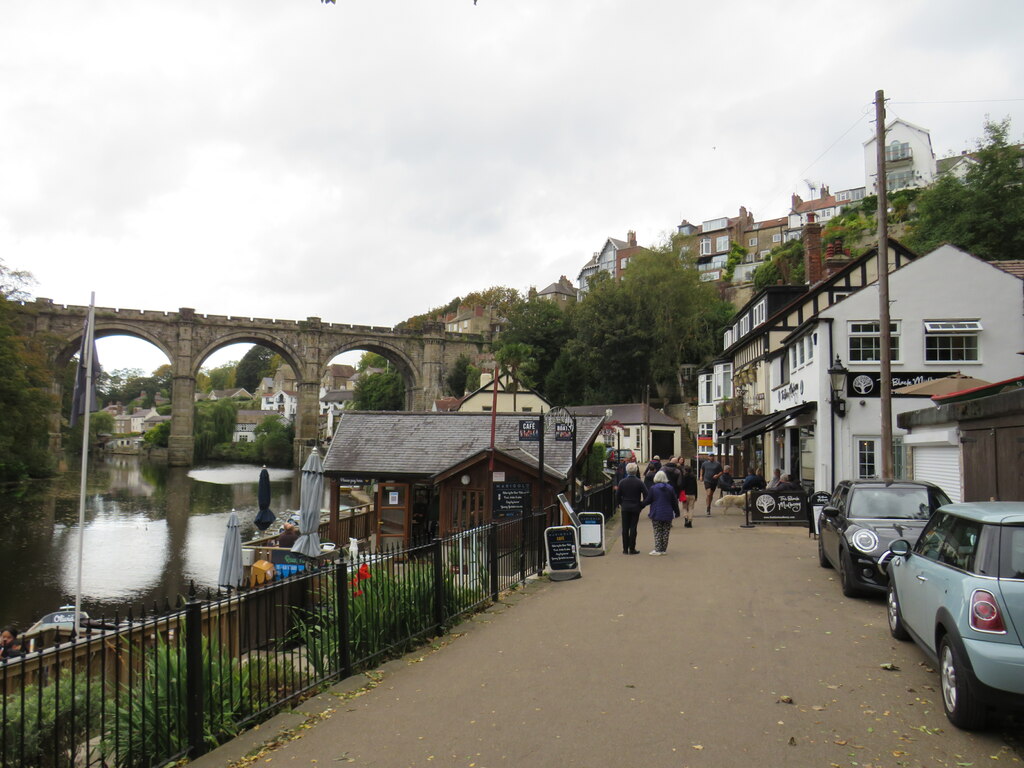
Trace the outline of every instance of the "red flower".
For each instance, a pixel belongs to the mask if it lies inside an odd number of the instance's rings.
[[[359,580],[372,578],[370,572],[368,565],[364,563],[360,567],[358,571],[358,578]]]

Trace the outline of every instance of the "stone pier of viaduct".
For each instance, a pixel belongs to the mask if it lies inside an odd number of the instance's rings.
[[[259,344],[280,355],[296,374],[298,394],[294,454],[297,467],[301,465],[318,435],[319,389],[321,377],[334,357],[349,350],[363,350],[379,354],[394,364],[406,382],[406,407],[410,410],[429,410],[434,400],[442,395],[442,381],[461,354],[471,356],[486,349],[491,340],[482,336],[446,332],[441,323],[431,323],[419,331],[323,322],[318,316],[297,321],[198,314],[190,307],[171,312],[95,307],[95,337],[130,336],[148,341],[166,354],[173,371],[172,412],[169,460],[172,465],[191,465],[193,457],[193,422],[196,376],[204,361],[220,348],[237,343]],[[88,306],[56,305],[51,299],[40,298],[18,306],[23,332],[44,341],[54,375],[54,393],[61,402],[63,372],[72,356],[80,350]],[[60,413],[51,418],[51,445],[60,446]]]

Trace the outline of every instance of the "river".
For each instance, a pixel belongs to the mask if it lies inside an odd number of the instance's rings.
[[[191,582],[201,589],[215,588],[228,515],[234,508],[241,519],[243,541],[253,537],[259,467],[251,465],[213,465],[185,468],[147,464],[130,455],[95,458],[87,474],[82,591],[83,609],[95,618],[145,606],[149,609],[188,592]],[[51,479],[0,492],[0,557],[5,583],[0,592],[0,626],[14,625],[23,631],[45,613],[74,602],[78,569],[80,471],[76,467]],[[281,518],[299,506],[298,470],[271,468],[272,510]]]

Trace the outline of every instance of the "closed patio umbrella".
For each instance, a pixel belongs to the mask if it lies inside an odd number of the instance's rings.
[[[227,522],[222,556],[218,578],[218,585],[230,588],[238,588],[243,581],[242,546],[239,517],[233,508]]]
[[[290,551],[311,557],[315,557],[321,554],[321,544],[319,534],[320,513],[323,497],[323,471],[322,462],[318,452],[314,450],[309,456],[302,469],[300,494],[299,527],[300,535]]]
[[[263,467],[259,475],[258,488],[258,502],[259,510],[254,520],[254,524],[259,530],[264,531],[277,519],[270,508],[271,498],[271,492],[269,474],[267,468]]]

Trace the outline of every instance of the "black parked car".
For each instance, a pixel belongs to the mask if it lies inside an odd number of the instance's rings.
[[[879,557],[886,552],[890,543],[897,538],[915,541],[936,509],[951,501],[942,489],[930,483],[919,481],[854,480],[840,482],[819,517],[818,556],[822,568],[834,567],[838,571],[843,594],[850,597],[869,592],[885,593],[888,585],[887,573],[877,567]]]

